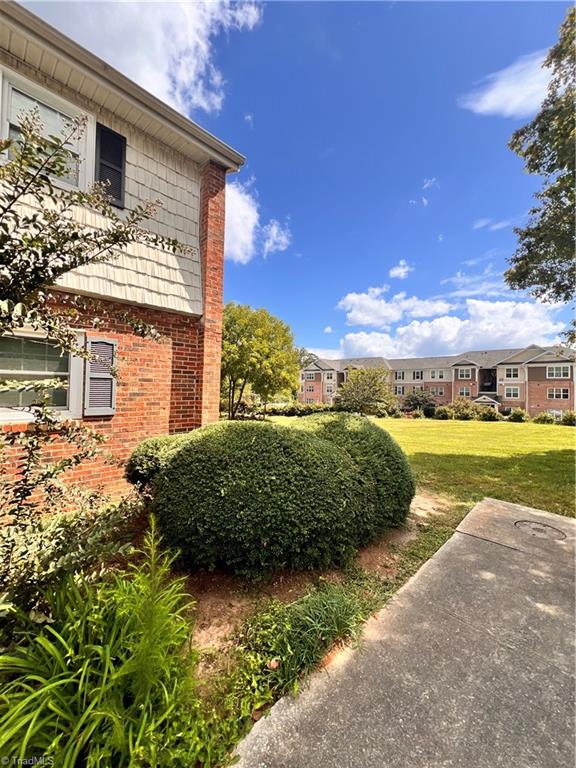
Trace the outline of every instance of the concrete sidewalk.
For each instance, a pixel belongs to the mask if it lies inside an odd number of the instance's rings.
[[[259,721],[239,747],[237,768],[567,768],[575,765],[574,734],[575,696],[574,616],[576,521],[555,515],[486,498],[463,520],[456,533],[375,618],[368,622],[361,650],[343,652],[325,671],[315,674],[299,697],[279,700],[269,716]]]

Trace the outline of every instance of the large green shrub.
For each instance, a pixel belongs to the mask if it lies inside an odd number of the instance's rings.
[[[165,435],[148,438],[138,445],[131,455],[126,465],[125,474],[128,481],[139,486],[146,486],[153,480],[160,468],[162,459],[166,452],[188,437],[189,432],[170,435]]]
[[[496,409],[490,406],[479,406],[478,419],[481,421],[486,421],[491,422],[500,421],[501,417]]]
[[[515,408],[509,413],[508,420],[511,422],[521,423],[529,420],[529,416],[526,410],[519,408]]]
[[[561,420],[561,424],[567,426],[576,426],[576,411],[568,410],[563,413]]]
[[[435,411],[434,418],[441,420],[450,420],[454,418],[454,413],[451,407],[447,405],[443,405],[437,407]]]
[[[376,490],[371,478],[364,475],[346,451],[327,441],[291,428],[265,422],[225,422],[196,430],[165,456],[155,482],[153,506],[167,543],[180,550],[183,558],[190,566],[210,568],[223,567],[247,577],[259,577],[280,568],[300,569],[321,568],[344,562],[352,555],[357,547],[375,536],[374,513]]]
[[[399,525],[405,520],[415,493],[415,480],[406,456],[392,437],[383,429],[367,418],[341,413],[305,417],[293,425],[297,429],[306,429],[321,438],[346,451],[359,466],[365,478],[375,483],[377,498],[375,528],[378,534],[391,525]]]
[[[556,420],[553,415],[547,412],[548,411],[543,411],[534,417],[533,422],[537,424],[555,424]]]

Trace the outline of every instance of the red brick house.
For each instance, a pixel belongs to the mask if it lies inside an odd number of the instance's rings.
[[[25,329],[19,339],[0,337],[0,378],[63,377],[69,387],[54,394],[54,404],[64,418],[79,419],[110,437],[107,446],[118,463],[89,462],[82,470],[82,479],[116,490],[122,483],[122,461],[144,437],[193,429],[218,419],[221,346],[225,184],[226,173],[238,170],[245,160],[239,153],[162,102],[17,4],[5,3],[0,5],[0,137],[18,130],[17,114],[35,106],[52,134],[68,117],[87,115],[87,128],[76,149],[79,159],[77,172],[66,182],[73,188],[85,188],[96,180],[108,180],[116,208],[126,211],[147,199],[161,199],[162,205],[149,227],[155,234],[180,240],[188,249],[178,254],[136,244],[109,263],[85,267],[65,276],[56,287],[59,292],[90,296],[106,303],[110,320],[94,333],[90,316],[80,317],[76,325],[80,344],[97,353],[100,362],[87,362],[76,356],[61,356],[50,343]],[[20,428],[27,416],[6,406],[26,405],[25,395],[0,395],[0,422],[4,430]],[[125,318],[127,309],[133,317],[154,325],[163,337],[159,342],[137,336]],[[93,225],[96,214],[84,209],[80,218]],[[115,379],[102,361],[106,359],[119,373]]]
[[[348,368],[382,367],[389,371],[391,387],[400,400],[415,390],[428,390],[434,397],[437,405],[448,404],[458,397],[464,397],[499,409],[520,407],[526,409],[532,417],[546,410],[557,417],[567,410],[575,410],[575,390],[576,368],[574,351],[566,348],[532,345],[522,349],[488,350],[472,351],[459,355],[413,358],[388,359],[380,357],[331,360],[318,359],[301,372],[300,401],[331,403],[340,384],[345,381]]]

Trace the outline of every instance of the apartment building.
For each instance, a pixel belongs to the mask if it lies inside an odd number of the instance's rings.
[[[122,213],[147,200],[161,200],[158,214],[146,226],[158,236],[177,239],[188,248],[180,253],[137,243],[108,263],[88,265],[62,277],[54,293],[63,299],[68,294],[94,297],[107,308],[106,325],[94,332],[91,316],[79,316],[74,325],[81,345],[98,356],[92,363],[72,354],[62,357],[51,342],[24,328],[20,337],[0,337],[0,378],[65,378],[68,389],[56,391],[53,404],[63,418],[83,421],[108,437],[107,447],[117,462],[87,462],[81,478],[88,484],[103,484],[111,491],[122,485],[122,461],[144,437],[193,429],[219,418],[225,185],[226,173],[237,171],[245,161],[242,155],[167,105],[16,3],[1,3],[0,8],[0,137],[18,137],[18,117],[24,110],[37,109],[48,133],[55,134],[71,118],[82,114],[87,120],[86,130],[75,148],[79,164],[64,182],[70,188],[87,189],[94,180],[109,181],[113,205]],[[12,392],[0,396],[0,422],[3,430],[21,430],[32,416],[24,410],[26,394],[17,395],[23,402],[15,402]],[[139,337],[123,318],[128,308],[133,318],[154,326],[162,336],[160,342]],[[92,210],[78,209],[79,221],[94,226],[105,225]]]
[[[390,382],[394,392],[401,401],[408,394],[418,390],[427,390],[433,395],[437,405],[450,404],[455,398],[463,397],[484,405],[499,409],[520,407],[525,409],[533,416],[546,410],[556,416],[567,410],[575,410],[575,352],[563,347],[544,347],[532,345],[525,348],[471,351],[458,355],[389,359],[381,357],[332,360],[318,359],[301,372],[300,401],[307,403],[331,403],[340,385],[346,380],[348,370],[358,368],[385,368],[389,373]]]

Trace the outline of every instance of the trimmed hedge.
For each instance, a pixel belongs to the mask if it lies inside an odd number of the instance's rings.
[[[304,429],[346,451],[359,466],[364,476],[375,484],[377,497],[376,514],[374,527],[377,534],[381,533],[386,527],[399,525],[405,520],[415,493],[415,481],[411,468],[405,455],[394,439],[383,429],[367,418],[342,413],[304,417],[293,424],[293,429],[298,430]]]
[[[508,421],[518,423],[526,422],[530,420],[527,411],[521,408],[514,408],[510,413],[508,417]]]
[[[256,579],[279,569],[303,569],[324,568],[348,562],[358,546],[375,537],[374,520],[376,489],[347,452],[332,443],[296,429],[265,422],[224,422],[193,431],[183,441],[164,453],[154,484],[153,509],[167,544],[178,549],[187,565],[211,569],[222,567],[240,575]]]
[[[125,469],[125,476],[129,482],[138,486],[146,486],[154,479],[160,468],[162,459],[169,449],[173,448],[188,437],[190,433],[179,433],[181,434],[166,435],[148,438],[137,446],[128,460]]]

